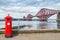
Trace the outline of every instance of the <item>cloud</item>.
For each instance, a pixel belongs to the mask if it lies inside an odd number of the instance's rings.
[[[51,5],[47,6],[43,6],[46,8],[58,10],[60,10],[60,3],[58,2],[59,3],[52,4],[52,7]]]
[[[36,15],[37,11],[38,8],[31,6],[33,7],[29,6],[24,7],[22,6],[10,6],[8,7],[0,7],[1,12],[0,13],[0,14],[5,16],[6,15],[9,13],[10,14],[14,17],[17,17],[17,19],[20,15],[20,17],[25,16],[23,15],[27,16],[29,14],[35,15],[34,14]],[[17,15],[18,16],[16,16],[16,15]],[[21,15],[22,15],[23,16],[21,16]]]
[[[54,10],[59,9],[60,9],[60,2],[59,4],[60,0],[0,0],[0,17],[3,17],[9,13],[14,17],[18,17],[16,18],[20,17],[18,16],[23,17],[25,15],[29,14],[36,15],[38,11],[42,8],[56,9]]]
[[[60,3],[56,3],[58,4],[55,4],[55,6],[59,11],[60,9]]]
[[[9,7],[4,7],[0,9],[8,12],[11,11],[12,12],[23,13],[33,13],[37,11],[37,8],[35,7],[28,6],[24,7],[18,6],[20,7],[16,6],[11,7],[13,6]]]

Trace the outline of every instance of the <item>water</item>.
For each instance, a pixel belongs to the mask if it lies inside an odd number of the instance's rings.
[[[13,27],[17,27],[17,30],[19,27],[19,30],[33,30],[46,29],[59,29],[57,28],[57,24],[56,20],[48,20],[48,22],[35,21],[14,21],[12,22],[13,26],[12,24]],[[0,28],[5,28],[5,21],[0,21]]]
[[[27,25],[25,27],[20,29],[21,30],[34,30],[45,29],[57,29],[57,22],[46,22],[34,21],[25,21],[23,24],[23,20],[20,24],[21,25]]]

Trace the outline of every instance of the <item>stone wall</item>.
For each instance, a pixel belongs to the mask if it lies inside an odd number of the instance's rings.
[[[58,12],[57,19],[57,28],[60,29],[60,12]]]

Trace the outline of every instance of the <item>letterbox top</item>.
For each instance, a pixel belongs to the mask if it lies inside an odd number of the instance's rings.
[[[12,17],[8,14],[9,15],[4,18],[6,19],[12,19]]]

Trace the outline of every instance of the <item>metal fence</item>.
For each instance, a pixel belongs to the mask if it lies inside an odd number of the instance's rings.
[[[60,29],[60,24],[59,20],[53,19],[49,19],[46,21],[38,21],[38,19],[36,20],[32,20],[30,21],[26,20],[22,20],[18,19],[20,20],[16,20],[14,21],[13,19],[12,23],[13,29],[22,30],[34,30],[47,29]],[[5,29],[5,21],[0,21],[0,29]]]
[[[59,25],[57,24],[59,24],[56,19],[49,19],[46,21],[39,21],[35,20],[29,21],[21,21],[17,20],[19,21],[18,26],[19,24],[18,29],[21,30],[34,30],[47,29],[59,29]]]

